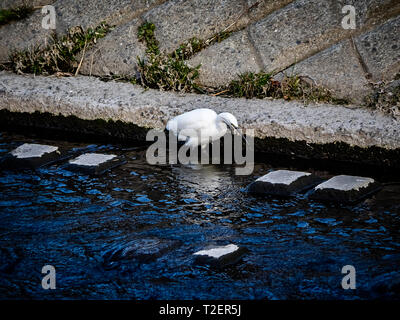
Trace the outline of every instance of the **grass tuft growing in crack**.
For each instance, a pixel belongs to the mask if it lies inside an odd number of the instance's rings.
[[[186,60],[193,56],[195,54],[199,52],[206,47],[206,44],[204,40],[194,37],[193,37],[179,46],[174,52],[169,54],[177,59]]]
[[[147,48],[146,53],[160,54],[159,47],[159,43],[156,38],[154,33],[155,31],[155,26],[153,23],[149,22],[144,22],[138,29],[138,37],[139,41],[144,42]]]
[[[146,56],[142,59],[138,56],[138,67],[140,75],[140,84],[147,88],[188,92],[194,91],[198,87],[195,82],[199,75],[199,71],[200,65],[194,68],[190,67],[185,64],[184,59],[188,51],[194,48],[187,46],[180,46],[174,53],[170,54],[161,53],[158,46],[159,44],[154,35],[155,25],[149,22],[146,22],[138,28],[138,37],[140,41],[145,42],[147,47]],[[199,45],[193,38],[190,46],[193,44],[194,46]]]
[[[249,72],[239,75],[239,80],[233,80],[228,86],[225,92],[229,95],[236,97],[244,97],[249,99],[254,98],[275,97],[278,92],[279,82],[273,80],[271,74],[267,73],[259,73],[257,74]]]
[[[272,98],[277,99],[282,98],[286,100],[301,100],[305,103],[314,102],[324,102],[338,104],[345,104],[349,102],[348,100],[335,98],[332,94],[330,90],[315,85],[306,80],[302,77],[298,75],[287,76],[285,75],[282,81],[277,81],[273,79],[272,74],[266,73],[253,73],[249,72],[240,75],[238,80],[231,81],[227,88],[220,88],[226,96],[250,98]]]
[[[169,90],[187,92],[193,92],[197,87],[194,81],[198,78],[200,65],[194,68],[187,66],[184,61],[168,55],[160,54],[157,55],[150,53],[143,59],[138,58],[138,67],[140,74],[140,82],[144,87],[149,88],[165,90]]]
[[[13,21],[16,21],[21,20],[27,17],[34,11],[33,7],[26,6],[22,6],[20,7],[8,9],[1,9],[0,12],[0,26],[3,25],[7,24]]]
[[[44,48],[37,46],[27,50],[14,52],[10,56],[10,61],[4,68],[10,69],[17,73],[29,73],[47,75],[58,73],[71,73],[75,72],[78,66],[76,55],[86,47],[96,43],[96,40],[104,36],[113,28],[104,22],[94,29],[90,28],[85,31],[80,27],[76,27],[70,28],[65,36],[59,38],[54,34],[51,39],[51,44]]]
[[[314,102],[323,102],[335,104],[347,104],[350,102],[345,99],[341,99],[334,96],[330,90],[321,86],[316,85],[311,81],[308,78],[297,75],[286,76],[286,74],[281,82],[281,86],[282,98],[286,100],[300,100],[305,103]]]
[[[187,60],[205,48],[217,42],[221,42],[229,37],[233,32],[228,32],[224,31],[226,32],[221,32],[217,34],[206,40],[200,39],[196,37],[193,37],[187,41],[181,44],[171,55],[176,57],[180,59]]]
[[[196,37],[193,37],[183,43],[175,50],[170,55],[159,51],[159,43],[155,36],[155,25],[150,22],[144,22],[138,29],[138,39],[146,44],[146,56],[142,59],[138,57],[138,67],[140,75],[140,84],[147,88],[188,92],[196,91],[205,92],[194,82],[199,76],[199,71],[200,65],[193,67],[186,65],[185,61],[212,43],[219,42],[227,38],[232,33],[228,32],[222,32],[207,40],[203,40]]]

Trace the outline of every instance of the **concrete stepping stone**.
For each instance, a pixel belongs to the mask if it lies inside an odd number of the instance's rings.
[[[307,172],[294,171],[286,170],[276,170],[265,175],[259,178],[254,182],[249,185],[248,189],[250,193],[265,194],[284,196],[289,196],[306,190],[311,188],[321,182],[321,178]]]
[[[132,262],[148,263],[157,259],[166,253],[172,250],[180,245],[180,241],[155,238],[139,238],[122,244],[118,244],[118,246],[107,251],[103,256],[103,267],[107,269],[111,269],[119,266],[121,263]]]
[[[198,264],[207,264],[213,267],[222,267],[236,263],[248,252],[248,248],[240,247],[234,244],[229,244],[224,246],[209,246],[202,250],[198,251],[193,254],[195,257],[195,262]]]
[[[1,167],[9,169],[28,168],[34,169],[40,167],[59,161],[68,157],[66,154],[56,146],[47,145],[30,143],[24,143],[4,156],[0,162]]]
[[[67,167],[68,170],[79,172],[86,174],[95,175],[99,175],[126,162],[115,155],[111,154],[89,153],[85,153],[69,161]]]
[[[342,175],[338,175],[316,186],[313,192],[310,196],[310,199],[326,201],[330,201],[348,203],[353,203],[358,201],[379,190],[381,185],[374,180],[373,178],[354,176]]]

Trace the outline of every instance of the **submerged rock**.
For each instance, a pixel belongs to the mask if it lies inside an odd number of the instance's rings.
[[[103,264],[104,268],[109,269],[115,268],[124,262],[132,262],[147,263],[157,259],[169,251],[175,248],[179,245],[179,242],[174,240],[161,239],[157,238],[142,238],[140,239],[136,239],[124,244],[118,245],[119,246],[106,252],[103,256]]]
[[[379,297],[385,297],[389,298],[398,297],[400,293],[400,273],[395,271],[386,273],[376,277],[372,282],[370,286],[373,294]]]
[[[364,198],[380,189],[380,184],[375,181],[374,179],[365,177],[342,175],[338,175],[322,183],[315,187],[313,192],[310,196],[311,199],[327,201],[350,203],[356,202]]]
[[[320,178],[310,173],[297,171],[283,170],[278,170],[269,173],[259,178],[254,182],[249,185],[248,190],[253,193],[263,194],[267,194],[283,196],[288,196],[297,193],[301,192],[310,188],[321,182]]]

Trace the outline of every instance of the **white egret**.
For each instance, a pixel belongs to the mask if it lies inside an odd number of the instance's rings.
[[[185,141],[185,145],[191,148],[194,148],[200,145],[203,148],[211,142],[219,139],[226,134],[228,127],[233,134],[236,130],[241,136],[241,134],[238,130],[238,123],[236,117],[230,113],[225,112],[218,114],[213,110],[205,108],[197,109],[181,114],[168,121],[166,129],[178,137],[178,141]]]

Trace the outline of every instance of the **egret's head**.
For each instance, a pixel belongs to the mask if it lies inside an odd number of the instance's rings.
[[[236,117],[230,113],[224,112],[225,113],[220,113],[218,116],[220,120],[226,124],[231,131],[234,131],[234,129],[238,129],[238,123]]]
[[[229,129],[230,129],[232,134],[236,133],[234,132],[236,131],[242,138],[247,144],[248,142],[247,140],[239,130],[238,123],[236,117],[230,113],[225,112],[219,114],[218,117],[220,120],[221,121],[226,124]]]

